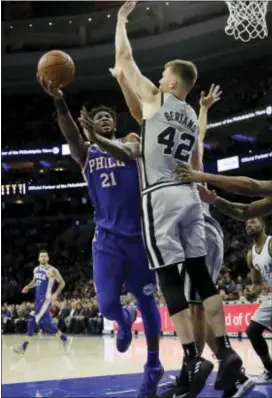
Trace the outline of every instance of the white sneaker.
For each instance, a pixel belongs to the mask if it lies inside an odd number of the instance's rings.
[[[269,372],[265,370],[263,373],[255,377],[254,378],[254,382],[257,384],[272,384],[272,372]]]
[[[22,345],[16,347],[12,347],[12,351],[17,354],[19,355],[23,355],[25,352],[25,351]]]
[[[248,378],[245,382],[242,383],[238,382],[236,383],[237,391],[233,397],[231,398],[238,398],[244,396],[250,389],[254,388],[255,384],[255,382],[252,378]]]

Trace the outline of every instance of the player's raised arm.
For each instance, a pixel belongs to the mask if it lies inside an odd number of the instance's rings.
[[[124,142],[114,140],[110,140],[104,137],[97,132],[99,127],[95,124],[88,114],[87,110],[83,107],[79,120],[82,127],[88,131],[90,138],[91,142],[95,143],[105,151],[110,153],[117,159],[124,161],[130,159],[134,159],[140,156],[140,139],[136,134],[132,133],[130,134],[128,139]]]
[[[159,93],[158,88],[148,79],[142,75],[133,57],[132,50],[127,34],[126,25],[128,17],[135,7],[137,1],[127,1],[120,9],[118,14],[115,39],[115,43],[116,59],[118,63],[121,66],[126,78],[129,82],[133,91],[138,94],[142,102],[149,103],[154,102]]]
[[[76,162],[78,162],[82,168],[85,163],[87,152],[87,147],[76,123],[72,117],[70,112],[64,99],[63,94],[59,87],[54,87],[49,83],[47,86],[42,79],[39,79],[39,82],[43,88],[49,95],[53,97],[57,113],[58,120],[58,124],[61,131],[69,146],[71,155]]]
[[[237,194],[249,196],[272,196],[272,181],[263,181],[257,180],[247,177],[237,177],[211,174],[207,173],[199,172],[192,169],[191,166],[185,163],[177,165],[176,173],[177,177],[185,181],[200,183],[207,183],[215,186],[219,188],[224,189]]]
[[[221,99],[222,92],[219,85],[212,84],[210,88],[209,93],[206,95],[204,91],[201,94],[200,100],[199,105],[200,103],[199,118],[198,117],[199,125],[199,129],[198,140],[194,151],[192,155],[192,159],[191,163],[194,170],[199,171],[203,164],[204,142],[206,136],[207,128],[208,112],[212,105],[213,105]]]
[[[249,204],[237,203],[233,203],[222,198],[217,196],[214,191],[211,191],[206,188],[200,185],[198,188],[200,195],[202,201],[213,205],[224,214],[230,217],[243,221],[245,221],[249,219],[267,215],[272,213],[272,197],[268,197],[261,200],[256,201]]]
[[[142,106],[139,98],[135,92],[132,89],[122,70],[120,66],[116,65],[113,69],[110,69],[110,72],[114,78],[116,78],[117,81],[120,87],[125,98],[126,103],[129,109],[131,116],[140,124],[142,124],[143,116],[142,110]]]

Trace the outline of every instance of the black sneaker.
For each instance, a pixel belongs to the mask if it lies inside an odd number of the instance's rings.
[[[224,390],[224,391],[228,390],[234,386],[237,379],[237,374],[240,374],[241,369],[242,365],[242,361],[239,355],[235,351],[230,348],[226,348],[223,353],[219,357],[219,367],[215,384],[214,388],[217,390]]]
[[[171,398],[175,397],[184,398],[188,396],[189,390],[189,375],[187,370],[187,366],[184,361],[183,366],[179,377],[176,377],[175,383],[172,386],[168,387],[168,391],[160,395],[160,398]]]
[[[187,367],[189,378],[189,391],[187,397],[189,398],[193,398],[197,397],[204,387],[207,380],[209,376],[213,369],[214,365],[209,361],[201,357],[197,356],[197,357],[187,363]],[[177,394],[174,398],[180,397]]]
[[[224,391],[222,398],[238,398],[242,397],[251,389],[255,386],[255,383],[253,379],[249,378],[241,371],[237,380],[233,386],[233,387],[229,389]]]

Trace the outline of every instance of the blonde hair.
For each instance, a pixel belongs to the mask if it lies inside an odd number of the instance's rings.
[[[189,61],[181,60],[174,60],[165,64],[165,68],[171,68],[172,72],[180,77],[187,91],[190,92],[194,86],[196,82],[198,75],[198,73],[197,68],[195,64]]]

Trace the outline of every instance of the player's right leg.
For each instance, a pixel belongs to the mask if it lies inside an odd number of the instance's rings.
[[[180,218],[180,212],[183,190],[174,186],[158,189],[155,187],[152,193],[150,190],[143,194],[142,202],[143,214],[143,233],[145,244],[151,267],[157,272],[161,289],[165,299],[169,313],[182,344],[190,377],[190,385],[189,398],[197,396],[203,388],[207,379],[213,368],[213,364],[205,359],[200,357],[195,343],[191,321],[191,314],[183,290],[183,280],[180,274],[180,269],[184,260],[184,252],[181,243],[178,229],[178,225]]]
[[[216,337],[217,351],[217,357],[219,361],[219,368],[215,384],[215,389],[224,390],[235,384],[236,378],[242,367],[242,361],[238,354],[232,348],[226,330],[225,317],[222,300],[215,286],[206,264],[206,257],[203,253],[203,248],[200,247],[200,242],[204,242],[206,248],[205,231],[205,227],[201,205],[199,207],[197,202],[188,205],[187,216],[183,221],[181,230],[182,240],[185,250],[186,259],[184,264],[191,281],[203,304],[205,310],[206,318],[212,329]]]
[[[272,332],[272,308],[270,302],[270,307],[261,305],[254,315],[250,323],[247,328],[246,332],[249,339],[255,351],[260,358],[265,368],[265,372],[261,376],[256,379],[256,382],[272,382],[272,359],[269,350],[268,345],[263,335],[264,331],[268,330]]]
[[[118,325],[117,340],[117,348],[119,352],[125,352],[129,348],[132,338],[131,327],[136,318],[136,309],[131,307],[123,307],[120,303],[120,297],[123,283],[125,279],[124,266],[125,265],[122,253],[118,248],[118,244],[114,235],[100,229],[96,231],[93,243],[93,255],[94,281],[95,285],[99,310],[103,316],[109,320],[115,321]]]
[[[36,325],[35,316],[34,312],[29,316],[27,328],[27,332],[25,340],[22,344],[17,347],[14,347],[13,350],[15,353],[20,354],[24,354],[27,349],[31,339],[35,332]]]

